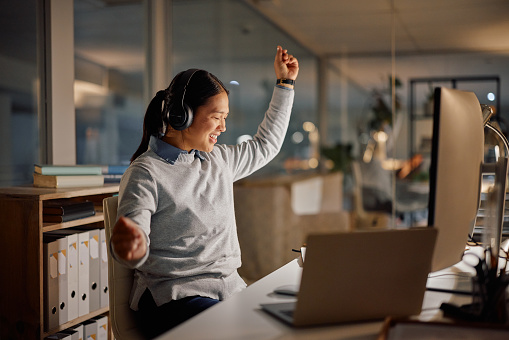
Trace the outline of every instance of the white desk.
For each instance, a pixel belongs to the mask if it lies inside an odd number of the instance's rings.
[[[216,305],[161,336],[160,339],[219,339],[223,340],[276,339],[357,339],[376,339],[382,327],[383,320],[376,322],[354,323],[322,327],[303,328],[299,329],[290,327],[262,311],[259,307],[260,303],[266,303],[288,301],[295,300],[291,297],[286,297],[272,293],[277,286],[300,283],[301,271],[296,259],[258,281],[231,298]],[[436,320],[440,319],[442,315],[438,308],[442,302],[451,302],[459,305],[470,302],[470,298],[466,296],[427,291],[424,298],[423,311],[419,318],[426,321]]]

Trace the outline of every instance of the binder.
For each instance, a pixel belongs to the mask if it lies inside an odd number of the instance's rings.
[[[100,251],[100,308],[103,308],[109,306],[109,297],[108,276],[108,264],[107,245],[105,233],[105,229],[99,229]]]
[[[68,263],[67,258],[68,250],[67,237],[60,237],[56,240],[58,247],[58,291],[59,313],[59,325],[65,324],[68,320],[68,270],[67,272]]]
[[[89,299],[90,307],[90,312],[100,309],[100,290],[101,285],[100,280],[101,273],[100,260],[100,250],[99,229],[89,230],[90,247],[89,245],[90,255],[89,259],[90,261],[89,281],[90,301]]]
[[[68,321],[76,319],[79,315],[78,302],[79,298],[78,289],[79,278],[78,259],[78,235],[75,230],[66,229],[62,230],[52,231],[45,234],[65,237],[67,238],[67,315]]]
[[[43,281],[44,289],[44,296],[43,300],[44,308],[44,327],[46,331],[58,327],[59,323],[58,292],[58,244],[56,241],[49,239],[44,239],[43,250],[44,256],[43,267],[44,283]]]
[[[82,324],[78,324],[78,325],[71,327],[67,330],[73,330],[77,332],[78,332],[78,338],[79,340],[83,340],[83,326]],[[74,340],[74,338],[72,339]]]
[[[79,316],[83,316],[89,314],[90,310],[89,301],[89,273],[90,269],[89,260],[90,255],[89,248],[89,231],[86,231],[78,233],[78,247],[79,245],[78,254],[79,263],[78,266],[78,310]]]
[[[79,281],[78,256],[78,235],[74,233],[67,235],[68,249],[68,317],[69,321],[73,320],[79,316],[78,301],[78,285]]]
[[[70,340],[82,340],[78,331],[77,330],[69,329],[65,329],[67,330],[63,330],[56,334],[65,334],[70,336]]]
[[[96,340],[97,338],[97,328],[98,324],[93,318],[82,323],[83,327],[83,340]]]
[[[108,317],[103,315],[99,315],[101,316],[94,317],[93,320],[97,322],[97,336],[96,340],[107,340],[108,338]]]

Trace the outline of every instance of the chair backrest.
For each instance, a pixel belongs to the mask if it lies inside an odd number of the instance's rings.
[[[363,183],[360,165],[357,161],[353,161],[351,166],[354,182],[353,194],[354,198],[355,225],[355,229],[363,229],[386,228],[390,222],[390,216],[384,212],[377,212],[375,211],[369,212],[364,209],[363,201],[362,184]]]
[[[127,268],[114,260],[110,251],[110,247],[107,245],[108,259],[108,272],[109,294],[109,313],[112,330],[116,339],[145,339],[137,328],[134,312],[129,305],[129,301],[130,293],[133,281],[134,270]],[[103,205],[105,232],[108,245],[109,245],[112,230],[116,222],[117,216],[118,200],[118,196],[114,196],[103,199]]]

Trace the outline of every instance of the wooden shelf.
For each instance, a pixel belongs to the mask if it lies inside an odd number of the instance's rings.
[[[60,326],[54,329],[49,330],[48,332],[44,332],[42,336],[44,338],[48,336],[69,328],[79,324],[92,318],[99,315],[107,313],[110,309],[107,307],[105,307],[90,313],[85,316],[79,317]]]
[[[97,212],[96,210],[96,215],[89,217],[73,220],[68,222],[60,223],[43,223],[42,232],[47,232],[62,229],[74,227],[84,225],[100,222],[104,221],[104,216],[102,212]]]
[[[108,313],[109,307],[100,309],[81,317],[75,319],[50,330],[44,330],[44,314],[43,243],[44,233],[56,230],[88,225],[93,228],[102,228],[104,219],[102,208],[102,199],[118,194],[119,184],[107,184],[100,187],[88,187],[56,189],[27,186],[0,188],[0,215],[2,219],[0,247],[7,256],[7,261],[0,261],[0,271],[5,274],[0,283],[0,289],[3,293],[0,308],[0,318],[2,322],[2,330],[0,337],[20,339],[41,339],[60,331],[76,325],[93,317]],[[96,215],[63,223],[43,223],[43,201],[55,199],[89,200],[94,202]]]

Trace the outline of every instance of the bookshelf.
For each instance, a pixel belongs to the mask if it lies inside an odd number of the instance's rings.
[[[2,218],[0,240],[0,248],[3,252],[3,259],[0,263],[1,276],[0,285],[0,339],[41,339],[78,324],[98,315],[107,315],[109,308],[104,308],[94,311],[89,314],[70,321],[53,329],[44,329],[44,308],[43,297],[44,291],[43,268],[43,236],[45,232],[62,229],[77,227],[103,228],[102,200],[118,193],[119,188],[118,184],[107,184],[97,187],[55,189],[49,188],[38,188],[27,186],[0,188],[0,214]],[[43,201],[54,199],[87,200],[93,201],[96,212],[95,216],[80,219],[62,223],[43,223]]]

